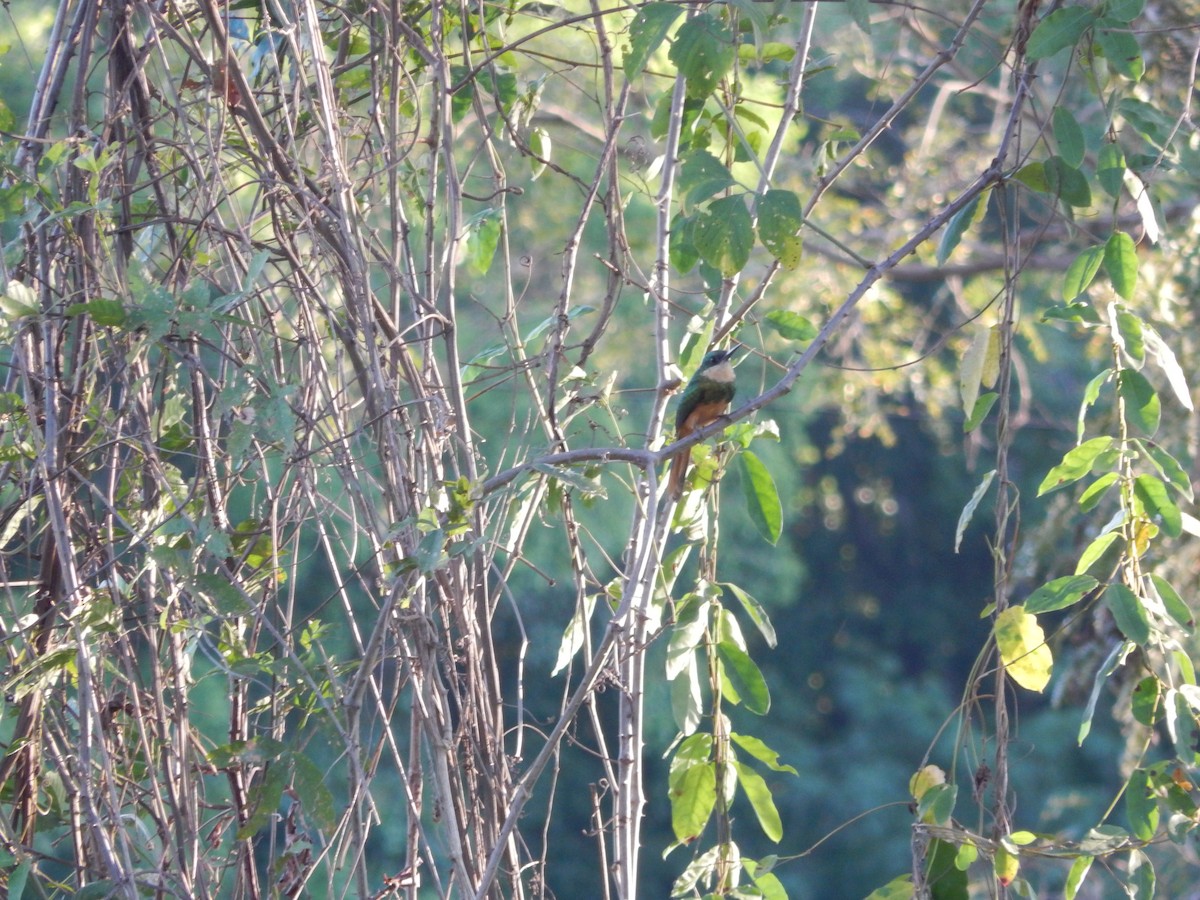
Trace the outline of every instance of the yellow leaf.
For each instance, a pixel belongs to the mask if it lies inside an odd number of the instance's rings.
[[[1001,659],[1008,673],[1017,684],[1032,691],[1041,692],[1049,682],[1053,661],[1052,653],[1045,642],[1043,630],[1038,624],[1035,616],[1026,612],[1023,606],[1014,606],[1005,610],[997,617],[995,625],[995,636]]]
[[[920,801],[922,797],[930,788],[938,785],[945,784],[946,780],[945,772],[939,767],[933,764],[924,766],[911,777],[909,785],[910,793],[915,800]]]

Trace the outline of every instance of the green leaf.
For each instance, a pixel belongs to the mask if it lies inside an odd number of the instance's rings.
[[[736,183],[729,169],[707,149],[690,150],[681,160],[677,184],[679,191],[685,198],[685,204],[689,207],[694,206],[712,197]]]
[[[1114,620],[1124,636],[1137,645],[1144,646],[1150,639],[1150,626],[1147,612],[1140,598],[1125,584],[1118,582],[1112,582],[1103,594],[1106,604],[1113,615]]]
[[[1101,247],[1089,247],[1083,251],[1073,260],[1064,277],[1063,286],[1063,297],[1065,302],[1069,303],[1086,291],[1096,276],[1104,259],[1105,248]]]
[[[1142,320],[1128,311],[1118,310],[1115,317],[1116,330],[1124,351],[1135,364],[1140,367],[1145,358],[1145,344],[1143,333]]]
[[[1126,417],[1150,437],[1157,431],[1160,419],[1161,409],[1159,398],[1147,379],[1140,372],[1130,369],[1122,369],[1118,374],[1118,393],[1124,401]]]
[[[1141,680],[1133,689],[1131,700],[1131,711],[1134,719],[1140,723],[1149,727],[1154,725],[1164,716],[1163,695],[1159,679],[1153,675],[1149,675]]]
[[[87,314],[97,325],[112,327],[119,327],[125,323],[127,317],[123,305],[117,300],[99,299],[68,306],[64,313],[68,316],[75,316],[81,314]]]
[[[1077,440],[1082,440],[1085,429],[1087,411],[1098,399],[1103,386],[1111,379],[1113,370],[1107,367],[1091,379],[1085,389],[1077,421]]]
[[[694,227],[694,244],[701,258],[718,270],[723,277],[730,277],[740,271],[748,262],[754,239],[752,220],[743,200],[739,195],[713,201],[706,212],[699,217]]]
[[[1073,207],[1084,208],[1090,206],[1092,201],[1090,188],[1086,178],[1078,168],[1069,164],[1060,156],[1052,156],[1045,164],[1044,169],[1049,193],[1055,195]]]
[[[1142,14],[1145,4],[1145,0],[1107,0],[1103,6],[1103,16],[1122,23],[1129,23]]]
[[[997,471],[993,469],[986,473],[976,487],[970,499],[961,512],[958,521],[956,529],[954,548],[955,553],[958,553],[964,533],[976,509],[993,481]]]
[[[545,129],[540,127],[530,129],[528,141],[530,150],[532,154],[530,158],[531,180],[535,181],[544,173],[548,166],[547,161],[551,158],[552,142],[549,132]]]
[[[1114,288],[1121,297],[1127,300],[1132,299],[1137,284],[1138,260],[1134,242],[1128,234],[1119,231],[1113,233],[1106,243],[1104,250],[1104,265]]]
[[[997,616],[995,624],[995,639],[1001,658],[1009,675],[1016,683],[1029,690],[1041,693],[1050,680],[1053,658],[1049,647],[1045,643],[1044,633],[1036,618],[1019,605],[1005,609]]]
[[[763,323],[785,339],[790,341],[805,342],[811,341],[818,333],[818,329],[805,317],[797,313],[787,310],[773,310],[764,317]]]
[[[1153,328],[1146,326],[1144,330],[1144,338],[1147,351],[1153,355],[1155,361],[1166,377],[1171,388],[1180,404],[1189,411],[1193,410],[1190,384],[1172,349]]]
[[[758,667],[747,653],[730,640],[723,640],[717,646],[718,653],[724,665],[724,671],[748,711],[764,716],[770,709],[770,696],[768,687]]]
[[[1106,193],[1115,198],[1119,197],[1123,185],[1126,168],[1124,155],[1118,144],[1107,142],[1099,149],[1096,172],[1097,179]]]
[[[1026,55],[1033,60],[1044,59],[1062,50],[1075,45],[1094,20],[1094,13],[1088,9],[1077,5],[1053,11],[1039,23],[1032,33],[1026,46]]]
[[[970,866],[975,863],[978,857],[978,848],[972,843],[968,841],[959,846],[955,858],[955,868],[965,872],[969,870]]]
[[[12,900],[22,900],[26,883],[32,867],[32,860],[25,859],[7,873],[6,897]],[[78,892],[72,896],[78,897]]]
[[[1049,193],[1049,186],[1044,163],[1037,161],[1027,164],[1015,172],[1012,177],[1031,189],[1040,193]]]
[[[875,890],[864,899],[866,900],[911,900],[916,895],[910,873],[895,878],[883,886]]]
[[[494,257],[501,233],[501,217],[495,209],[489,208],[472,215],[466,223],[466,237],[464,259],[470,271],[477,276],[485,275],[489,270]]]
[[[1118,472],[1108,472],[1090,485],[1080,496],[1078,504],[1082,512],[1089,512],[1096,506],[1110,487],[1117,482],[1120,476]]]
[[[293,753],[290,757],[292,764],[292,787],[303,806],[304,813],[321,829],[330,832],[336,827],[336,820],[333,795],[326,783],[325,774],[310,758],[300,753]]]
[[[1195,624],[1193,615],[1191,610],[1171,584],[1161,577],[1151,573],[1150,578],[1152,585],[1162,602],[1169,616],[1184,629],[1190,633]]]
[[[1148,842],[1153,839],[1157,830],[1159,818],[1158,806],[1149,774],[1141,768],[1134,770],[1128,781],[1125,794],[1125,806],[1131,832],[1137,839]]]
[[[1075,574],[1081,574],[1090,570],[1116,540],[1121,535],[1116,531],[1109,531],[1100,535],[1092,541],[1081,556],[1075,570]]]
[[[774,648],[777,644],[777,636],[775,630],[765,609],[756,599],[737,585],[727,582],[724,587],[731,591],[741,604],[747,615],[758,629],[769,647]]]
[[[1141,502],[1149,518],[1157,524],[1169,537],[1179,537],[1182,532],[1182,517],[1180,509],[1171,498],[1164,483],[1154,475],[1143,474],[1136,477],[1134,484],[1135,494]]]
[[[1038,496],[1075,482],[1089,473],[1097,458],[1112,446],[1114,439],[1110,436],[1101,436],[1087,441],[1073,448],[1064,455],[1063,460],[1046,475],[1038,489]]]
[[[671,222],[669,257],[671,265],[681,273],[685,274],[691,271],[699,260],[699,254],[695,246],[694,229],[698,216],[680,216],[675,217]]]
[[[971,433],[983,423],[999,396],[997,392],[992,391],[978,397],[969,417],[964,422],[963,433]]]
[[[1117,108],[1121,116],[1143,137],[1160,150],[1165,148],[1175,126],[1174,118],[1167,115],[1156,106],[1133,97],[1125,97],[1120,102]]]
[[[927,823],[944,826],[949,825],[957,797],[957,786],[951,783],[944,783],[930,786],[922,793],[918,803],[917,815],[920,821]]]
[[[772,189],[766,192],[758,199],[757,208],[759,238],[765,248],[789,271],[795,270],[800,262],[802,247],[802,240],[798,232],[803,224],[803,212],[798,198],[793,191]]]
[[[624,71],[627,79],[634,80],[641,74],[649,58],[665,39],[671,27],[680,14],[684,11],[682,6],[671,3],[649,3],[640,7],[637,14],[629,27],[630,45],[624,59]]]
[[[735,760],[731,762],[738,778],[738,782],[750,803],[765,835],[774,842],[778,843],[783,837],[782,822],[765,779],[751,768]]]
[[[968,876],[966,871],[958,867],[958,850],[954,844],[944,839],[937,838],[930,841],[925,864],[929,900],[969,900]]]
[[[730,739],[742,749],[774,771],[798,774],[797,770],[792,766],[780,763],[778,754],[757,737],[735,733],[730,733]]]
[[[747,450],[740,453],[738,457],[742,477],[741,481],[749,515],[760,535],[772,544],[776,544],[782,532],[782,507],[774,480],[766,467],[752,451]]]
[[[736,54],[732,33],[719,18],[709,13],[703,13],[686,21],[677,31],[668,56],[686,80],[687,94],[692,97],[705,98],[712,94],[735,62]]]
[[[1064,900],[1075,900],[1094,860],[1092,856],[1077,856],[1073,862],[1068,874],[1064,888]]]
[[[1072,167],[1078,168],[1083,161],[1085,153],[1085,145],[1083,132],[1071,111],[1064,105],[1057,105],[1054,110],[1052,117],[1052,128],[1059,155]]]
[[[698,664],[694,654],[689,654],[686,658],[683,670],[670,680],[670,696],[673,718],[680,732],[685,735],[693,735],[702,720],[702,698]]]
[[[953,251],[959,244],[967,229],[976,222],[976,214],[981,208],[981,201],[986,194],[979,194],[952,217],[948,224],[937,249],[936,259],[939,266],[945,265]]]
[[[1099,28],[1096,33],[1096,41],[1104,56],[1115,71],[1131,81],[1138,82],[1145,72],[1145,65],[1139,44],[1135,36],[1127,30],[1119,30],[1121,23],[1110,22],[1118,28]],[[1109,24],[1102,20],[1101,24]]]
[[[677,771],[673,767],[669,777],[669,792],[671,807],[673,832],[677,841],[684,843],[694,840],[702,833],[716,804],[716,783],[715,766],[710,762],[686,766]]]
[[[1098,587],[1099,583],[1095,578],[1085,575],[1071,575],[1054,579],[1035,590],[1026,601],[1024,605],[1026,612],[1033,614],[1045,613],[1065,608],[1075,604],[1086,594]]]
[[[1128,642],[1121,642],[1114,647],[1096,674],[1078,733],[1078,744],[1082,745],[1090,731],[1096,705],[1105,682],[1123,662],[1125,658],[1135,647]],[[1079,848],[1090,853],[1101,853],[1106,851],[1095,842],[1088,847],[1086,838]],[[1100,826],[1105,829],[1110,826]]]
[[[1130,852],[1127,865],[1128,879],[1124,887],[1126,895],[1130,900],[1152,900],[1155,894],[1156,878],[1152,861],[1143,851],[1135,849]]]

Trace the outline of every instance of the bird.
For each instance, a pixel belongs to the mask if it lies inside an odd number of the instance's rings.
[[[735,373],[729,361],[742,349],[739,344],[728,350],[711,350],[704,356],[700,366],[689,381],[680,399],[676,414],[676,441],[686,438],[697,430],[718,420],[728,410],[736,391]],[[690,446],[674,454],[669,477],[669,493],[675,500],[682,496],[691,450]]]

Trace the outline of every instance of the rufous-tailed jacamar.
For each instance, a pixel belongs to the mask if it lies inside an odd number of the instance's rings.
[[[686,438],[697,430],[718,420],[728,409],[735,394],[735,374],[729,360],[742,348],[738,345],[728,350],[712,350],[705,355],[700,366],[688,383],[680,399],[676,415],[676,440]],[[675,453],[670,471],[669,490],[672,497],[678,499],[682,494],[692,448],[688,447]]]

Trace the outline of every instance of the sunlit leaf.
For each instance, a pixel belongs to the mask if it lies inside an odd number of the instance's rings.
[[[956,528],[954,548],[956,553],[958,553],[964,533],[978,506],[991,484],[996,474],[996,470],[994,469],[986,473],[976,487],[970,499],[961,512],[958,521]]]
[[[735,733],[731,733],[730,738],[736,745],[774,771],[799,774],[793,766],[780,763],[778,754],[757,737]]]
[[[693,236],[696,249],[702,258],[720,272],[722,276],[729,277],[739,272],[748,263],[754,240],[754,235],[751,218],[744,201],[739,195],[719,199],[712,202],[707,211],[698,218],[694,227]]]
[[[773,310],[764,317],[763,324],[787,340],[805,342],[812,340],[818,333],[818,329],[805,317],[789,310]]]
[[[1077,602],[1085,595],[1096,588],[1100,584],[1095,578],[1085,575],[1071,575],[1054,579],[1035,590],[1026,601],[1024,605],[1026,612],[1033,614],[1045,613],[1069,607]]]
[[[1152,573],[1150,577],[1152,586],[1161,600],[1168,615],[1181,627],[1190,632],[1195,625],[1194,616],[1190,608],[1170,583],[1160,576]]]
[[[1138,371],[1130,369],[1122,369],[1118,374],[1118,393],[1124,401],[1126,414],[1129,420],[1149,436],[1155,434],[1159,426],[1161,407],[1157,394],[1147,379]]]
[[[714,765],[710,762],[685,767],[670,773],[669,786],[673,832],[677,841],[686,843],[695,839],[702,833],[716,804],[716,778]]]
[[[731,641],[725,640],[717,645],[719,655],[724,665],[724,672],[733,685],[747,710],[758,715],[765,715],[770,709],[770,694],[765,680],[757,665],[747,653]]]
[[[1134,688],[1131,699],[1131,711],[1135,721],[1147,726],[1153,726],[1161,719],[1164,711],[1163,696],[1159,679],[1153,675],[1149,675],[1141,680]]]
[[[497,248],[501,232],[501,218],[496,210],[489,208],[474,214],[466,223],[467,238],[465,242],[465,252],[464,259],[472,273],[479,276],[485,275],[489,270]]]
[[[1006,609],[997,616],[995,626],[995,639],[1002,660],[1008,673],[1016,683],[1031,691],[1041,692],[1049,682],[1054,657],[1045,642],[1044,633],[1036,618],[1020,606],[1013,606]]]
[[[1002,844],[997,847],[993,862],[995,874],[998,882],[1005,887],[1011,884],[1018,874],[1020,863],[1018,855],[1010,850]]]
[[[1134,240],[1124,232],[1117,231],[1110,236],[1104,247],[1104,265],[1114,288],[1121,297],[1127,300],[1132,299],[1137,284],[1138,261]]]
[[[782,823],[767,783],[757,772],[735,760],[732,764],[737,774],[738,782],[754,810],[757,819],[765,835],[774,842],[779,842],[783,835]]]
[[[736,183],[729,169],[707,149],[691,150],[681,158],[678,171],[677,184],[679,191],[685,198],[685,205],[690,208],[712,197]]]
[[[775,630],[765,609],[757,600],[739,586],[730,583],[724,585],[738,600],[748,616],[758,629],[769,647],[775,647],[777,643],[777,638]]]
[[[1050,470],[1039,487],[1038,496],[1072,483],[1090,473],[1093,464],[1100,455],[1112,446],[1114,440],[1109,436],[1102,436],[1088,440],[1067,452],[1060,463]]]
[[[802,240],[798,232],[803,224],[803,213],[798,197],[791,191],[774,189],[766,192],[758,199],[757,208],[759,238],[765,248],[789,271],[793,270],[799,265],[802,249]]]
[[[1087,290],[1097,274],[1104,259],[1104,247],[1094,246],[1084,250],[1073,260],[1066,273],[1063,284],[1063,299],[1069,303]]]
[[[1159,525],[1168,536],[1177,537],[1182,533],[1182,522],[1181,511],[1171,498],[1164,483],[1157,477],[1147,474],[1143,474],[1136,477],[1134,485],[1136,495],[1141,502],[1148,516]]]
[[[631,81],[637,78],[644,68],[651,54],[661,45],[674,22],[684,10],[680,5],[669,3],[648,3],[639,7],[637,14],[629,26],[630,45],[624,59],[624,69],[626,77]]]
[[[684,22],[677,31],[668,56],[686,80],[688,94],[693,97],[707,97],[712,94],[732,66],[736,58],[736,51],[732,34],[724,23],[714,14],[702,13]]]
[[[1096,30],[1096,42],[1105,57],[1114,70],[1129,80],[1136,82],[1141,79],[1145,71],[1145,66],[1140,46],[1136,38],[1130,31],[1122,29],[1114,22],[1117,28],[1101,27]],[[1102,20],[1101,25],[1109,24]]]
[[[1086,572],[1096,563],[1116,540],[1120,537],[1120,533],[1116,531],[1110,531],[1102,534],[1093,540],[1081,555],[1075,570],[1076,575]]]
[[[772,544],[778,542],[782,529],[782,506],[775,483],[768,469],[752,451],[746,450],[738,454],[743,492],[750,517],[760,535]]]
[[[1188,379],[1171,348],[1153,328],[1146,328],[1144,332],[1145,346],[1166,377],[1173,392],[1182,406],[1190,412],[1194,409],[1191,395],[1191,389]]]
[[[1123,350],[1136,365],[1140,367],[1145,358],[1145,346],[1142,320],[1137,316],[1125,310],[1117,310],[1115,316],[1115,325]]]
[[[915,892],[911,874],[906,874],[897,877],[883,886],[871,892],[864,900],[913,900]]]
[[[1099,502],[1107,491],[1119,480],[1120,476],[1118,472],[1108,472],[1091,484],[1080,496],[1078,503],[1081,511],[1087,512],[1093,509]]]

